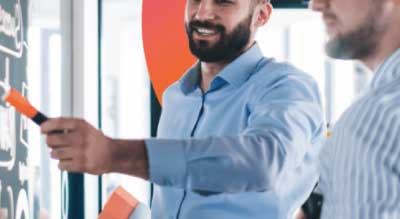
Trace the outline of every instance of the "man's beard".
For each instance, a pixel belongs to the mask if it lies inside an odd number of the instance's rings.
[[[193,55],[197,57],[200,61],[207,62],[213,62],[230,61],[240,55],[243,50],[249,42],[251,33],[250,27],[252,20],[252,13],[247,18],[238,24],[231,33],[226,33],[226,30],[224,26],[207,22],[193,21],[185,25],[186,27],[187,37],[188,35],[190,49]],[[195,41],[193,38],[193,34],[196,28],[209,28],[213,29],[220,35],[218,41],[212,45],[207,41],[203,40],[199,40]]]
[[[333,58],[338,59],[357,59],[361,60],[366,58],[370,56],[376,52],[382,33],[383,32],[376,22],[379,14],[379,10],[375,10],[374,8],[375,12],[370,12],[366,21],[355,30],[350,33],[343,35],[339,35],[332,39],[326,44],[325,48],[327,55]]]

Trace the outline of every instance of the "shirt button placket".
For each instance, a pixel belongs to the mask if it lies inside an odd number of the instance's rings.
[[[195,132],[198,124],[201,118],[204,111],[204,107],[205,97],[206,94],[200,94],[201,102],[200,108],[194,123],[192,127],[192,129],[190,133],[190,137],[194,137]],[[187,193],[185,189],[183,195],[183,196],[179,205],[178,212],[177,210],[177,215],[176,219],[180,219],[180,214],[182,210],[182,206],[184,202],[187,195]]]

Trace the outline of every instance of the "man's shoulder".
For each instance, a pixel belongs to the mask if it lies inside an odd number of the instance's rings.
[[[289,63],[285,62],[278,62],[274,60],[267,61],[267,58],[258,64],[254,73],[250,76],[249,81],[252,85],[254,87],[264,88],[269,89],[280,86],[301,87],[310,88],[312,91],[318,88],[317,82],[311,75]]]
[[[391,88],[382,90],[371,90],[363,97],[352,105],[348,111],[344,116],[344,123],[352,132],[355,138],[363,140],[362,142],[380,142],[383,136],[395,134],[392,132],[400,129],[400,107],[398,103],[400,103],[400,92],[399,90],[400,86],[398,86],[397,90]],[[377,145],[371,144],[374,148]]]
[[[177,81],[176,81],[170,85],[163,91],[162,98],[162,102],[165,103],[169,101],[166,101],[170,98],[175,98],[179,96],[183,95],[180,84],[180,80],[179,80]]]
[[[180,90],[180,80],[178,80],[174,82],[165,89],[164,93],[167,92],[177,92],[175,91]]]
[[[303,80],[308,81],[315,81],[311,75],[293,65],[287,62],[278,62],[273,59],[269,60],[264,58],[257,66],[255,73],[251,77],[252,80],[258,81],[262,83],[266,81],[275,81],[281,79],[285,79],[290,78]]]
[[[372,90],[365,96],[363,104],[366,105],[367,109],[371,110],[375,110],[379,112],[386,112],[391,114],[395,114],[399,116],[400,116],[400,84],[394,84],[394,83],[389,86],[384,87],[380,89],[374,90]]]

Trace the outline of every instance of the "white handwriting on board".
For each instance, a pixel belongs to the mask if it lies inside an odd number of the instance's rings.
[[[11,187],[8,186],[6,191],[9,195],[7,199],[5,200],[8,200],[8,203],[3,199],[3,188],[1,180],[0,182],[0,207],[1,205],[0,212],[0,219],[14,218],[13,217],[13,210],[14,212],[13,205],[13,196]],[[6,204],[10,204],[9,205],[8,208],[5,208]],[[4,195],[4,197],[7,197],[7,195]]]
[[[10,12],[5,9],[4,6],[0,5],[0,37],[7,37],[12,39],[14,45],[0,45],[0,51],[12,56],[19,58],[22,56],[24,43],[23,38],[23,20],[22,11],[21,7],[20,0],[16,0],[14,7],[14,12]]]
[[[17,219],[21,219],[23,218],[28,219],[30,218],[29,209],[29,203],[26,191],[23,189],[21,189],[18,195],[17,203],[15,213],[15,218]]]
[[[33,175],[31,169],[25,164],[21,162],[19,162],[18,167],[19,167],[19,171],[18,175],[20,183],[22,184],[30,179],[32,176]]]
[[[0,151],[1,151],[10,155],[7,159],[0,160],[0,168],[6,168],[9,172],[14,166],[16,154],[16,149],[15,144],[16,146],[15,137],[15,113],[14,109],[10,108],[5,108],[1,106],[0,107]]]
[[[14,109],[10,107],[4,107],[0,105],[0,152],[8,154],[7,158],[0,160],[0,168],[6,168],[9,172],[14,166],[16,155],[16,135],[15,126],[16,118]],[[10,86],[10,80],[9,82],[10,75],[9,60],[10,59],[6,58],[5,71],[5,76],[4,81],[0,81],[2,85],[2,89],[6,89],[7,86]]]

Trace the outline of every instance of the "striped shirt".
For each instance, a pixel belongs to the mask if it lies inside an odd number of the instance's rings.
[[[368,91],[346,111],[333,130],[332,136],[328,141],[320,155],[321,163],[321,189],[324,196],[322,219],[400,219],[400,213],[400,48],[382,64],[376,73]]]

